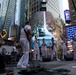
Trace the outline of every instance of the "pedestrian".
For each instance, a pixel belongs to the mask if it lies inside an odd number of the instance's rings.
[[[21,29],[20,42],[20,43],[22,47],[23,52],[22,50],[23,54],[18,63],[17,62],[17,67],[20,68],[28,68],[26,67],[30,65],[28,64],[29,62],[29,52],[30,48],[29,45],[30,47],[29,42],[30,38],[29,37],[31,34],[31,26],[30,21],[27,21],[25,27]]]
[[[55,56],[57,61],[60,61],[58,58],[57,45],[54,39],[54,38],[51,39],[50,48],[51,56],[51,60],[55,59],[54,58],[54,54]]]
[[[63,37],[62,37],[60,41],[60,47],[62,55],[62,60],[65,60],[64,56],[65,56],[67,52],[67,48],[66,43]]]
[[[71,42],[73,51],[74,59],[75,61],[76,59],[76,42],[74,37],[72,37],[72,41]]]
[[[34,41],[34,60],[40,60],[40,50],[39,50],[39,42],[36,36],[35,36],[35,41]],[[37,56],[37,57],[36,57]],[[37,59],[36,59],[37,58]]]
[[[41,48],[42,52],[42,56],[46,56],[47,54],[47,45],[44,38],[42,40]]]

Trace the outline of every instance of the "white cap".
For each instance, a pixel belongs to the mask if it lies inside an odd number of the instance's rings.
[[[31,30],[31,26],[27,25],[23,28],[27,31],[27,30]]]

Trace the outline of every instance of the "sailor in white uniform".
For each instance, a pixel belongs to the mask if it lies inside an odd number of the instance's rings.
[[[36,36],[35,35],[34,47],[34,60],[41,60],[40,59],[40,54],[39,45],[38,47],[39,42]],[[37,59],[36,58],[37,55]]]
[[[46,56],[47,54],[47,44],[45,43],[45,39],[43,38],[41,46],[42,54],[42,56]]]
[[[67,52],[67,48],[66,44],[63,39],[61,41],[60,39],[60,44],[62,55],[62,60],[65,60],[64,57],[65,56]]]
[[[29,35],[31,35],[31,28],[29,20],[27,23],[26,21],[26,26],[25,27],[21,29],[20,41],[21,47],[22,45],[23,54],[18,63],[17,62],[17,67],[20,68],[27,68],[29,60],[29,52],[30,48],[29,45],[30,47],[29,42]]]
[[[54,38],[51,39],[50,48],[51,55],[51,59],[52,61],[54,57],[54,53],[56,56],[56,60],[59,61],[60,61],[58,58],[57,45],[55,41],[54,42]]]

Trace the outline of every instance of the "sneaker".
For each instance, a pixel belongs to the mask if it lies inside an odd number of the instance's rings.
[[[76,68],[76,66],[72,66],[72,68]]]
[[[20,67],[24,69],[28,67],[23,65],[22,65],[22,66]]]
[[[60,59],[57,59],[57,61],[60,61]]]
[[[31,65],[27,64],[27,68],[28,67]]]

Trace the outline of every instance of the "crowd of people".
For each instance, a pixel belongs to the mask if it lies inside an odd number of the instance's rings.
[[[30,58],[29,54],[31,50],[30,44],[31,40],[31,35],[32,33],[30,21],[27,21],[25,26],[21,29],[20,40],[21,41],[19,41],[22,48],[22,55],[17,64],[17,67],[20,68],[27,68],[29,65],[30,67],[29,62],[29,56]],[[38,60],[39,61],[42,59],[40,58],[48,55],[47,49],[47,45],[44,38],[42,39],[41,50],[40,52],[39,46],[39,42],[40,43],[38,39],[37,40],[37,36],[35,36],[34,47],[34,53],[32,59],[34,60]],[[55,40],[54,39],[53,37],[50,41],[50,45],[49,43],[50,47],[49,47],[51,58],[49,59],[54,60],[54,56],[57,61],[61,61],[60,60],[58,56],[57,44]],[[63,38],[65,37],[61,37],[60,44],[60,48],[62,56],[61,55],[61,60],[65,60],[65,56],[67,55],[67,49],[68,51],[67,44],[67,43],[65,39]],[[75,51],[76,47],[76,43],[74,39],[74,37],[72,37],[72,41],[71,42],[73,50],[72,53],[74,57],[75,60],[76,58],[76,49]],[[13,50],[11,54],[13,55],[14,60],[17,60],[15,59],[16,55],[15,52],[16,54],[16,48],[14,45]],[[0,39],[0,48],[1,50],[1,46],[4,44],[4,40],[3,43],[1,40],[3,39]],[[7,54],[5,53],[7,53],[5,49],[3,48],[2,52],[1,52],[3,56],[3,53]],[[41,54],[39,53],[41,52]],[[0,55],[1,57],[1,53]]]

